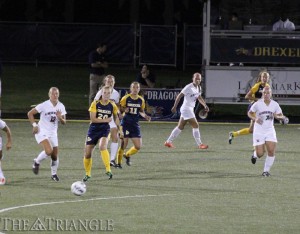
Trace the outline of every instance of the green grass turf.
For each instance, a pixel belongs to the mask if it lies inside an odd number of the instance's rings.
[[[228,144],[228,131],[244,128],[248,124],[201,124],[200,128],[203,142],[209,144],[209,150],[198,150],[192,137],[191,127],[187,126],[178,139],[174,141],[176,149],[164,148],[163,143],[176,124],[172,123],[142,123],[143,147],[140,152],[132,157],[133,166],[129,167],[124,164],[122,170],[113,169],[114,178],[108,181],[98,150],[94,150],[92,177],[87,184],[87,193],[80,197],[74,196],[70,191],[70,186],[74,181],[81,180],[84,175],[82,159],[85,135],[88,127],[88,122],[69,122],[64,126],[59,126],[60,164],[58,174],[62,180],[58,183],[50,180],[50,160],[43,161],[39,175],[34,175],[31,170],[32,160],[41,150],[31,133],[32,129],[28,121],[7,121],[13,133],[13,147],[10,152],[4,151],[3,169],[8,182],[5,186],[0,186],[0,232],[11,233],[12,221],[27,220],[29,227],[37,220],[59,220],[73,222],[96,219],[103,221],[103,230],[107,227],[105,221],[110,220],[115,233],[287,233],[300,233],[299,214],[300,206],[299,199],[300,189],[299,178],[299,125],[276,126],[279,143],[277,148],[276,159],[271,171],[272,177],[262,178],[264,158],[252,165],[250,161],[252,150],[252,135],[235,138],[232,145]],[[47,231],[27,231],[23,233],[56,233],[56,226],[51,226],[52,232],[44,222]],[[84,233],[74,228],[66,233]],[[61,225],[62,230],[70,229],[70,225]],[[9,230],[3,230],[5,219]],[[21,207],[31,204],[40,204],[35,206]],[[10,210],[3,209],[17,207]]]

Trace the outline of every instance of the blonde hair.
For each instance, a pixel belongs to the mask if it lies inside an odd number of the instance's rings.
[[[103,90],[101,91],[108,90],[109,90],[111,94],[112,92],[112,88],[110,86],[106,85],[101,88]]]
[[[106,83],[108,79],[112,79],[115,85],[115,77],[114,76],[109,74],[110,75],[107,75],[103,78],[102,83],[102,84],[99,88],[100,91],[105,85],[106,87]]]
[[[110,75],[105,76],[103,80],[103,84],[105,85],[108,79],[112,79],[114,82],[115,84],[115,77],[114,76],[109,74]]]
[[[268,90],[272,95],[272,90],[270,86],[266,86],[263,88],[263,92]]]
[[[57,91],[59,95],[59,89],[56,87],[52,87],[49,89],[48,96],[49,94],[49,98],[50,96],[53,91]]]
[[[267,83],[269,83],[270,79],[270,75],[268,71],[267,73],[267,70],[263,69],[265,70],[260,71],[257,78],[256,83],[257,83],[261,81],[261,77],[265,74],[267,74],[268,79]]]
[[[138,85],[140,88],[140,83],[136,81],[135,81],[131,83],[130,87],[131,89],[134,85]]]

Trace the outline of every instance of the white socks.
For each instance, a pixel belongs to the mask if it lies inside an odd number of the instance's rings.
[[[181,130],[177,127],[175,127],[171,133],[168,139],[167,138],[167,142],[171,142],[176,138],[178,137],[181,132]]]
[[[51,167],[51,174],[53,175],[57,174],[57,171],[59,163],[59,161],[58,157],[56,161],[55,161],[51,159],[50,165]],[[49,156],[44,152],[46,151],[42,151],[37,157],[35,160],[36,163],[39,164],[45,159]]]
[[[274,162],[275,158],[275,156],[267,156],[265,160],[264,168],[264,172],[269,172]]]
[[[1,160],[0,161],[0,178],[3,178],[4,176],[2,171]]]
[[[201,140],[200,132],[198,128],[193,128],[192,131],[194,139],[195,139],[196,143],[198,146],[202,143]]]
[[[177,127],[175,127],[171,133],[168,139],[167,138],[167,142],[173,142],[174,139],[178,137],[181,132],[181,130]],[[192,131],[192,133],[197,145],[199,145],[203,142],[201,142],[201,137],[200,133],[199,128],[193,128]]]
[[[110,151],[110,161],[114,160],[116,159],[116,155],[118,150],[118,143],[111,142],[110,149],[111,153]]]
[[[39,164],[46,158],[49,156],[44,152],[46,151],[42,151],[35,160],[36,163]]]

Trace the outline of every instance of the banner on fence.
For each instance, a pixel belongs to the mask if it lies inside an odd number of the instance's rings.
[[[178,114],[172,114],[171,109],[178,94],[180,93],[181,89],[144,89],[143,92],[142,96],[144,97],[146,105],[146,110],[145,108],[146,113],[150,115],[153,119],[159,119],[178,118]],[[119,92],[121,97],[122,97],[129,92],[129,88],[117,88],[115,89]],[[177,106],[180,107],[180,104]]]
[[[218,63],[223,62],[228,63],[232,62],[253,63],[268,63],[293,64],[300,63],[300,38],[292,37],[287,38],[211,38],[211,62],[216,62]]]
[[[213,99],[232,99],[233,102],[238,100],[241,97],[245,96],[250,89],[256,81],[260,70],[255,69],[231,70],[219,69],[217,70],[206,70],[205,74],[206,80],[205,86],[206,94],[206,98]],[[300,97],[300,70],[274,69],[269,69],[270,81],[274,98],[275,97],[298,98]]]

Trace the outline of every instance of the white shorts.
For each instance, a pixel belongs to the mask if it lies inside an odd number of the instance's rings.
[[[269,130],[271,131],[267,131],[263,133],[261,132],[256,133],[254,130],[253,137],[253,146],[256,146],[265,144],[266,141],[275,142],[277,143],[277,139],[275,130]]]
[[[47,134],[40,131],[36,135],[35,133],[35,138],[38,144],[40,144],[43,140],[48,139],[52,147],[57,147],[58,145],[58,139],[57,135],[51,134]]]
[[[117,128],[117,126],[113,118],[109,123],[110,128],[112,129],[113,128]]]
[[[184,108],[180,108],[181,116],[184,120],[186,120],[196,118],[195,116],[194,109],[193,107],[186,108],[186,107]]]

